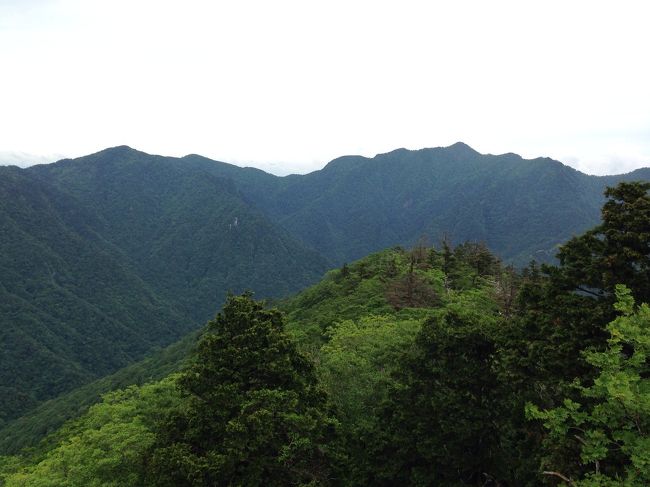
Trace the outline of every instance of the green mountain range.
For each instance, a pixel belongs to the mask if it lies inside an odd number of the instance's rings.
[[[586,175],[547,157],[527,161],[514,154],[482,155],[461,142],[449,147],[412,151],[401,149],[371,158],[355,156],[336,159],[321,170],[307,175],[284,178],[272,201],[258,200],[291,233],[339,264],[395,244],[411,245],[424,236],[436,243],[446,236],[451,242],[482,241],[504,260],[525,266],[531,259],[547,261],[553,258],[558,244],[598,222],[603,190],[621,180],[650,179],[650,169],[642,169],[623,176],[596,177]]]
[[[155,347],[167,345],[195,328],[212,316],[228,291],[237,292],[250,288],[263,296],[282,297],[318,279],[329,266],[324,258],[300,244],[243,199],[231,182],[201,171],[186,171],[174,161],[151,157],[133,150],[109,150],[88,158],[24,170],[2,167],[0,173],[0,311],[0,421],[12,419],[40,402],[112,372],[140,358]]]
[[[310,174],[281,177],[192,155],[181,158],[153,156],[125,147],[112,148],[82,158],[28,168],[0,167],[0,422],[14,419],[42,402],[138,360],[157,347],[171,343],[209,319],[228,293],[254,290],[258,297],[280,298],[317,281],[326,270],[395,244],[410,246],[425,236],[434,244],[445,238],[451,242],[482,241],[504,260],[518,264],[552,259],[557,245],[597,223],[604,188],[621,180],[650,179],[650,168],[621,176],[591,177],[549,159],[525,160],[516,155],[482,155],[460,142],[450,147],[410,151],[402,149],[370,158],[347,155]]]

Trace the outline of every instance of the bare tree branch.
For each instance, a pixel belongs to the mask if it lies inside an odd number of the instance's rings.
[[[599,298],[601,298],[605,296],[605,295],[602,291],[598,292],[595,292],[588,289],[586,289],[580,286],[577,286],[577,290],[590,294]]]
[[[570,485],[575,485],[573,481],[569,478],[562,474],[558,472],[550,471],[545,471],[544,470],[543,475],[555,476],[561,479]]]

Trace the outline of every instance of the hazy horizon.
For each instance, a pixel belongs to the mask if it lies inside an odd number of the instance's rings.
[[[73,158],[122,144],[150,153],[178,156],[190,153],[279,174],[312,172],[338,156],[355,153],[369,157],[401,147],[412,149],[450,145],[461,139],[481,153],[517,153],[526,158],[549,157],[589,174],[625,173],[650,163],[650,68],[645,60],[650,38],[644,1],[605,3],[580,1],[527,4],[515,1],[434,3],[413,1],[304,2],[285,0],[270,3],[252,0],[239,2],[161,1],[3,0],[0,4],[0,60],[6,74],[0,81],[1,130],[0,155],[17,162],[31,157],[38,161]]]
[[[50,159],[42,156],[36,159],[30,159],[30,154],[12,153],[6,153],[0,152],[0,166],[5,166],[12,165],[24,168],[40,164],[49,164],[58,162],[64,159],[75,159],[61,156]],[[342,154],[328,161],[323,162],[322,166],[300,172],[276,172],[262,164],[252,165],[211,158],[210,159],[219,162],[227,163],[240,167],[253,167],[274,175],[282,177],[292,174],[299,174],[304,175],[322,169],[332,161],[340,157],[351,156],[359,156],[371,159],[379,155],[406,148],[400,147],[384,152],[371,155],[353,154]],[[599,174],[592,174],[573,168],[585,174],[596,176],[604,176],[624,174],[643,168],[650,167],[650,164],[646,166],[640,166],[630,170],[616,173],[612,172]],[[183,157],[189,155],[198,155],[203,157],[207,157],[202,154],[192,153],[184,154],[180,156],[171,156],[164,154],[150,153],[124,144],[121,146],[126,146],[134,150],[152,155],[156,155],[168,157]],[[450,144],[450,146],[426,147],[415,149],[406,149],[413,151],[440,148],[447,148],[455,144]],[[120,146],[102,148],[101,150],[79,156],[81,157],[99,152]],[[545,156],[540,156],[528,158],[522,156],[522,160],[529,160],[547,157]],[[502,155],[507,153],[494,154],[477,151],[483,155]],[[471,144],[467,144],[461,140],[455,143],[462,143],[476,150]],[[563,161],[557,161],[571,168],[572,166]],[[266,166],[273,166],[271,163]]]

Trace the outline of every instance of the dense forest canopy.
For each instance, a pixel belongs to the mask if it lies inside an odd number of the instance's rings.
[[[558,261],[515,268],[496,257],[484,242],[442,240],[432,246],[423,238],[407,246],[390,247],[329,271],[318,284],[269,305],[249,293],[225,295],[224,307],[202,331],[136,365],[37,408],[19,420],[13,417],[53,393],[47,381],[41,393],[21,395],[6,389],[1,397],[7,423],[1,430],[0,486],[111,485],[225,485],[438,485],[442,486],[643,485],[650,483],[650,386],[648,366],[650,310],[650,182],[624,182],[606,189],[600,224],[566,241],[558,250]],[[270,181],[265,174],[220,167],[237,175],[231,179],[189,177],[175,196],[181,208],[145,190],[139,198],[121,201],[131,210],[101,206],[104,196],[127,190],[119,181],[85,194],[84,189],[108,168],[91,160],[81,177],[71,160],[51,169],[56,185],[13,169],[6,172],[13,182],[0,187],[9,193],[18,185],[32,206],[22,207],[17,199],[4,203],[1,223],[30,236],[28,248],[42,265],[15,269],[11,275],[22,287],[3,287],[5,307],[34,295],[72,307],[85,305],[108,323],[147,322],[147,326],[113,330],[123,335],[125,364],[144,353],[156,322],[165,330],[167,316],[190,322],[206,312],[186,309],[200,303],[191,299],[190,290],[208,293],[217,273],[192,281],[192,258],[181,270],[172,252],[200,253],[203,246],[226,245],[189,225],[171,237],[156,232],[172,221],[184,221],[198,204],[206,211],[195,213],[196,221],[224,213],[232,227],[221,230],[256,254],[262,226],[276,233],[259,263],[297,265],[291,252],[300,252],[307,264],[276,273],[271,266],[256,269],[269,284],[279,275],[289,290],[293,273],[305,280],[328,260],[287,230],[274,230],[272,205],[262,213],[233,184],[258,188]],[[33,336],[25,338],[14,321],[2,331],[15,342],[14,354],[37,352],[32,365],[66,378],[57,393],[89,380],[96,371],[75,354],[48,371],[46,354]],[[101,304],[91,287],[76,289],[72,271],[96,277],[91,265],[69,268],[73,255],[101,258],[122,272],[108,288],[115,300]],[[321,171],[330,186],[348,191],[345,175],[368,163],[361,158],[349,164],[338,161]],[[119,217],[126,211],[134,221],[152,225],[141,237],[157,252],[151,255],[127,238],[129,220]],[[171,192],[179,170],[173,161],[162,158],[146,162],[158,167]],[[125,156],[117,161],[124,171],[142,171],[142,155],[121,148]],[[437,163],[462,160],[478,162],[480,155],[465,147],[456,147]],[[170,276],[180,276],[192,285],[176,297],[186,303],[155,315],[181,285]],[[214,208],[191,189],[203,185],[220,196]],[[105,337],[90,334],[87,353],[100,352]],[[232,211],[258,222],[247,235]],[[79,247],[60,249],[50,238],[58,233]],[[69,322],[68,338],[80,337],[81,323]],[[299,183],[290,177],[279,184],[278,194]],[[89,215],[75,213],[77,200],[86,201]],[[17,249],[19,241],[5,236],[3,249]],[[188,163],[207,171],[205,161],[192,155]],[[282,220],[289,230],[303,208]],[[100,163],[111,165],[116,159],[103,153]],[[155,217],[141,210],[152,202]],[[247,266],[244,255],[235,255],[239,266]],[[105,363],[103,371],[114,370],[118,363]],[[142,293],[129,294],[129,281]],[[40,323],[36,308],[28,320]],[[145,263],[158,255],[159,267]],[[278,259],[274,249],[281,249],[287,260]],[[18,369],[1,372],[23,377]],[[96,246],[81,245],[85,238]]]
[[[425,235],[434,243],[444,239],[453,247],[467,241],[482,242],[505,261],[523,267],[532,259],[551,263],[557,245],[597,224],[604,186],[636,178],[650,180],[647,168],[623,176],[591,177],[549,159],[526,160],[514,154],[482,155],[460,142],[449,147],[410,151],[402,149],[373,157],[345,156],[310,174],[279,177],[251,168],[243,168],[193,155],[177,158],[151,155],[121,146],[76,159],[26,168],[0,167],[0,353],[7,358],[0,363],[0,428],[16,426],[15,420],[42,413],[41,405],[140,360],[196,329],[212,317],[229,290],[238,294],[250,288],[260,298],[281,299],[318,281],[327,270],[396,244],[410,249]],[[391,301],[403,305],[427,298],[427,289],[415,286],[416,295],[410,295],[416,275],[392,284]],[[0,434],[0,446],[8,439]]]

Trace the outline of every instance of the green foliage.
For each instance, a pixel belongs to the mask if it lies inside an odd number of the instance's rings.
[[[266,297],[282,297],[316,281],[327,268],[327,261],[315,252],[307,249],[270,220],[241,193],[231,179],[233,166],[196,158],[180,159],[153,156],[124,147],[117,147],[75,160],[34,168],[39,175],[45,177],[60,190],[70,194],[93,213],[101,223],[97,229],[104,239],[122,251],[140,276],[167,300],[183,310],[196,324],[204,323],[221,303],[227,291],[241,292],[248,288]],[[277,178],[258,172],[265,184],[272,184]],[[248,177],[249,171],[240,168],[242,177]]]
[[[368,315],[357,321],[347,320],[338,323],[327,332],[330,338],[321,351],[319,370],[323,387],[327,390],[335,405],[342,422],[347,426],[363,429],[364,422],[372,421],[374,414],[372,410],[382,402],[389,384],[395,380],[392,375],[400,358],[413,344],[414,339],[421,326],[420,320],[401,320],[388,316],[376,316]]]
[[[393,374],[397,372],[402,355],[413,347],[414,339],[421,326],[421,320],[402,320],[389,316],[376,316],[368,315],[356,321],[348,320],[342,321],[328,331],[330,339],[321,349],[319,368],[321,383],[328,393],[341,421],[341,433],[345,440],[347,461],[345,477],[348,485],[363,485],[367,480],[367,471],[374,462],[374,450],[368,446],[377,431],[384,427],[380,413],[389,389],[396,382]]]
[[[26,169],[2,168],[0,177],[0,349],[8,358],[0,363],[0,423],[12,420],[42,402],[140,359],[153,348],[167,345],[209,318],[227,290],[238,292],[251,288],[261,296],[279,298],[316,281],[330,262],[341,263],[394,244],[414,244],[424,232],[437,239],[448,233],[455,241],[480,240],[506,258],[520,263],[534,256],[549,261],[556,244],[597,220],[601,188],[617,178],[591,178],[549,160],[525,161],[513,155],[483,156],[461,143],[451,147],[418,151],[399,150],[370,159],[352,156],[331,162],[325,169],[308,175],[279,178],[250,168],[244,169],[195,156],[180,159],[152,156],[121,146],[81,158]],[[438,289],[420,273],[409,273],[392,283],[388,302],[395,307],[429,306],[429,300],[441,297]],[[611,236],[612,245],[618,245],[634,259],[644,241],[628,242]],[[477,253],[466,262],[480,276],[490,264]],[[448,274],[448,287],[471,288],[461,272]],[[610,282],[628,282],[615,277],[626,272],[618,263]],[[627,271],[646,268],[637,260]],[[624,207],[634,191],[625,190]],[[648,288],[647,283],[637,282],[632,288]],[[333,323],[335,316],[324,316],[322,322]],[[640,230],[645,220],[641,216],[635,224]]]
[[[503,475],[504,466],[512,458],[502,444],[505,412],[511,412],[512,402],[498,393],[503,390],[496,374],[499,330],[497,317],[505,310],[505,288],[516,286],[506,270],[479,245],[468,244],[448,249],[449,258],[420,244],[410,251],[397,248],[378,253],[329,273],[321,283],[281,304],[290,313],[294,342],[284,335],[282,319],[276,310],[266,310],[247,296],[232,299],[208,329],[191,364],[180,381],[186,398],[166,413],[167,418],[156,430],[157,439],[145,461],[149,465],[144,483],[158,485],[262,484],[283,485],[292,477],[296,482],[341,483],[349,485],[440,482],[448,484]],[[431,299],[402,307],[390,303],[395,284],[417,276],[417,281],[432,291]],[[311,351],[319,366],[316,371],[296,350],[296,344]],[[49,451],[60,443],[58,435],[51,435],[37,451]],[[336,414],[337,421],[325,409],[325,394],[319,391],[316,372]],[[341,468],[332,473],[331,459],[347,459]],[[22,472],[31,472],[36,465],[34,460],[25,462]],[[307,330],[317,329],[317,341]],[[338,428],[340,440],[332,441]],[[460,459],[474,458],[474,464]]]
[[[551,483],[571,477],[577,485],[642,485],[648,482],[648,362],[648,305],[634,308],[634,297],[644,296],[647,283],[647,185],[632,183],[608,190],[602,225],[562,247],[559,267],[532,265],[519,276],[512,268],[504,268],[482,243],[453,244],[445,239],[439,252],[420,241],[410,252],[396,247],[330,271],[320,283],[279,304],[288,315],[287,333],[281,313],[252,300],[249,294],[229,297],[223,311],[209,325],[189,364],[178,378],[106,395],[102,403],[87,409],[100,393],[118,386],[155,379],[177,369],[192,341],[34,410],[33,415],[0,428],[0,447],[15,448],[31,441],[66,418],[88,411],[19,456],[0,458],[0,474],[8,485],[497,485],[534,486],[542,482],[537,467],[541,460],[553,472],[544,479]],[[97,221],[85,227],[109,253],[150,290],[153,310],[159,296],[186,302],[174,310],[191,317],[219,286],[212,251],[240,273],[236,248],[265,254],[257,263],[270,262],[272,256],[255,244],[266,232],[262,214],[248,213],[260,233],[246,233],[225,243],[207,228],[249,205],[217,173],[225,171],[247,189],[274,183],[254,171],[239,181],[237,170],[192,157],[183,160],[204,176],[187,176],[176,161],[121,150],[120,159],[109,153],[97,155],[80,174],[75,161],[62,163],[53,177],[58,190],[41,183],[51,194],[67,191],[86,203]],[[290,197],[280,209],[270,202],[290,187],[301,199],[299,177],[292,177],[264,196],[269,213],[302,211],[300,201]],[[8,307],[28,301],[44,274],[28,269],[35,277],[27,288],[6,294]],[[316,184],[321,175],[345,187],[345,178],[356,169],[335,165],[306,180]],[[2,396],[6,410],[39,398],[10,394]],[[617,289],[619,317],[613,320],[612,302],[617,278],[631,287]],[[127,228],[133,223],[152,225],[128,242]],[[37,329],[41,316],[36,314],[16,329]],[[539,422],[525,421],[524,406],[529,401],[528,414],[545,421],[548,434]],[[461,146],[454,157],[480,159]],[[64,218],[59,229],[84,233]],[[116,167],[123,171],[122,180],[105,179]],[[173,205],[154,188],[176,195]],[[261,265],[267,283],[278,277]],[[29,357],[30,347],[17,348],[15,352]],[[104,203],[119,197],[118,210]],[[4,373],[16,372],[13,363],[6,363]],[[170,224],[176,229],[169,236],[161,230]],[[106,180],[87,194],[85,187]],[[187,207],[205,209],[188,216]],[[360,195],[360,207],[373,197]],[[294,279],[294,269],[279,278]],[[205,196],[213,190],[224,198]],[[174,193],[176,177],[182,191]],[[351,253],[364,246],[360,239]],[[143,184],[129,180],[136,174]]]
[[[634,182],[626,182],[605,191],[607,200],[602,209],[602,223],[583,235],[574,238],[562,247],[559,256],[564,272],[558,279],[564,279],[568,287],[572,285],[586,292],[599,294],[604,297],[613,296],[615,284],[626,284],[632,289],[638,300],[650,301],[650,232],[648,223],[650,219],[650,183]]]
[[[646,194],[650,185],[645,183],[622,183],[619,187],[607,189],[608,200],[603,207],[603,222],[594,229],[572,239],[559,249],[560,266],[542,266],[542,273],[535,266],[525,273],[520,294],[516,304],[516,319],[511,328],[504,360],[510,379],[534,396],[527,400],[542,401],[545,407],[552,407],[557,396],[566,394],[562,390],[577,377],[588,381],[592,372],[591,366],[581,359],[580,351],[586,348],[603,349],[607,338],[605,326],[613,317],[614,278],[629,286],[643,300],[650,261],[650,247],[645,223],[650,222],[650,195]]]
[[[76,160],[26,169],[0,168],[0,355],[0,427],[45,401],[132,363],[156,348],[170,344],[211,317],[228,290],[239,291],[250,288],[265,296],[281,297],[315,281],[327,267],[325,258],[305,248],[245,200],[231,182],[210,172],[217,163],[188,162],[152,156],[125,148],[115,148]]]
[[[155,440],[154,426],[164,412],[177,406],[180,400],[173,377],[141,387],[132,386],[126,389],[105,395],[101,403],[93,406],[80,418],[67,424],[49,442],[53,445],[44,451],[37,451],[26,457],[10,457],[0,464],[0,477],[6,487],[31,486],[35,487],[58,486],[108,486],[123,487],[144,485],[147,455]]]
[[[523,265],[534,258],[541,261],[552,261],[558,244],[598,223],[599,209],[603,201],[602,192],[606,185],[614,185],[626,176],[598,178],[580,173],[551,159],[525,160],[515,154],[481,155],[462,143],[450,147],[412,151],[401,149],[371,158],[356,156],[339,158],[331,162],[322,170],[303,176],[281,177],[270,191],[246,193],[293,234],[338,264],[352,261],[377,250],[397,245],[414,245],[424,233],[436,241],[448,235],[455,244],[465,241],[484,241],[489,248],[508,261]],[[638,173],[637,178],[649,180],[648,171]]]
[[[373,254],[351,264],[346,264],[343,269],[330,271],[321,282],[304,290],[280,305],[286,313],[292,328],[298,329],[316,323],[323,332],[337,320],[353,319],[368,313],[391,313],[391,308],[384,295],[386,281],[403,274],[409,258],[401,248],[387,250]]]
[[[148,382],[162,379],[170,374],[180,370],[196,343],[198,332],[193,332],[174,344],[153,353],[149,356],[114,373],[73,390],[54,399],[44,402],[25,415],[6,424],[0,431],[0,454],[5,453],[13,454],[26,447],[33,447],[42,439],[59,428],[65,422],[85,414],[89,407],[101,400],[102,395],[134,384],[141,385]],[[45,440],[46,446],[51,444],[54,436],[50,435]],[[42,444],[37,448],[43,448]]]
[[[381,414],[384,427],[378,431],[373,455],[375,460],[370,477],[377,485],[456,485],[482,482],[503,475],[503,463],[499,463],[499,428],[503,412],[500,401],[498,380],[494,370],[496,316],[491,309],[453,307],[424,322],[416,338],[414,351],[405,355]]]
[[[177,312],[140,279],[116,249],[106,245],[92,229],[97,220],[74,199],[27,173],[13,168],[0,168],[0,357],[0,426],[42,401],[120,368],[139,358],[154,347],[168,344],[190,329]]]
[[[511,400],[510,418],[507,441],[520,453],[516,460],[518,484],[538,485],[539,477],[530,475],[540,464],[553,465],[556,470],[570,473],[576,446],[565,442],[562,447],[544,451],[542,444],[545,434],[539,425],[525,422],[518,411],[523,411],[526,403],[531,402],[545,409],[563,406],[565,398],[576,402],[580,401],[579,391],[574,386],[575,382],[585,385],[594,380],[596,371],[580,351],[587,349],[597,352],[605,351],[609,334],[605,325],[614,318],[613,309],[614,286],[607,275],[617,275],[626,284],[634,286],[643,282],[647,273],[635,272],[645,265],[639,255],[631,269],[624,264],[626,251],[619,237],[633,241],[643,240],[645,228],[633,222],[647,220],[646,205],[648,198],[644,183],[625,183],[607,191],[608,200],[603,211],[603,222],[598,227],[572,239],[559,249],[560,266],[542,266],[541,270],[534,264],[523,271],[519,295],[515,301],[511,317],[505,321],[500,338],[498,374]],[[641,287],[632,291],[638,294]]]
[[[566,398],[561,407],[542,411],[532,404],[528,404],[527,413],[532,419],[542,420],[549,431],[549,438],[545,446],[549,450],[562,447],[566,442],[577,442],[579,456],[563,475],[572,486],[599,486],[612,485],[641,486],[650,483],[650,385],[648,360],[650,353],[650,307],[645,303],[635,309],[631,291],[623,285],[616,286],[617,303],[615,307],[622,314],[606,326],[610,337],[605,351],[585,351],[586,361],[596,369],[596,377],[590,386],[577,386],[582,398],[582,404]]]
[[[412,452],[396,455],[394,449],[399,441],[409,444],[408,431],[402,431],[401,441],[397,432],[389,431],[386,413],[390,404],[397,405],[397,399],[389,394],[404,389],[405,368],[417,363],[421,349],[414,341],[426,319],[440,320],[445,314],[462,315],[474,323],[490,323],[484,331],[485,335],[496,333],[496,318],[504,309],[507,294],[510,298],[516,291],[516,283],[511,270],[504,270],[493,256],[483,253],[487,266],[476,265],[476,257],[485,251],[484,246],[467,243],[458,248],[448,247],[449,260],[445,262],[444,254],[420,244],[408,252],[399,247],[374,254],[328,274],[322,282],[304,291],[282,306],[289,311],[291,329],[299,341],[311,343],[305,331],[311,325],[323,346],[317,351],[311,349],[317,361],[321,381],[338,413],[347,459],[346,485],[363,485],[406,481],[386,472],[389,465],[397,472],[410,468]],[[411,275],[433,292],[430,299],[420,302],[416,299],[404,304],[420,307],[395,306],[395,283],[403,284]],[[456,374],[455,365],[440,365],[439,374]],[[458,409],[463,400],[457,399]],[[406,409],[413,408],[410,402]]]
[[[170,416],[160,435],[153,455],[151,475],[155,485],[306,485],[327,484],[330,471],[328,449],[337,422],[328,417],[325,408],[326,396],[318,387],[313,366],[296,348],[285,333],[282,315],[276,310],[267,310],[246,295],[230,297],[199,343],[194,361],[180,378],[179,383],[187,398],[182,407]]]

